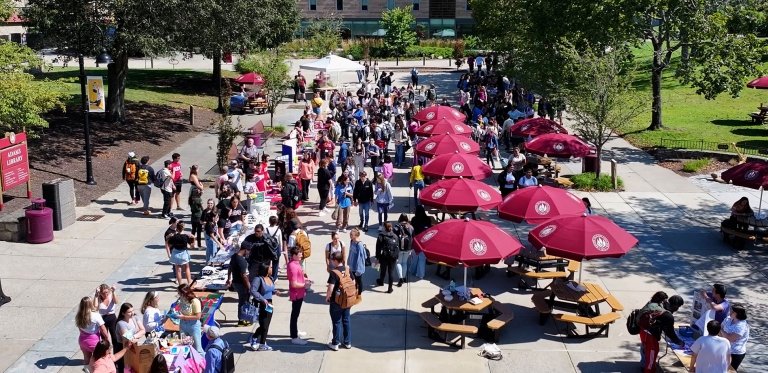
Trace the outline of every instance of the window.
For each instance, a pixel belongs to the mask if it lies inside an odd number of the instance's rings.
[[[413,0],[413,10],[416,11],[420,10],[420,0]]]
[[[390,10],[395,8],[395,1],[393,0],[387,0],[387,9],[389,9]]]
[[[368,0],[361,0],[361,10],[366,11],[368,10]]]
[[[309,10],[313,11],[317,10],[317,0],[309,0]]]
[[[336,3],[337,10],[343,10],[343,0],[337,0]]]

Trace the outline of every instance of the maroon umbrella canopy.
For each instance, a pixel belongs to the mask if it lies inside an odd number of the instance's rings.
[[[463,135],[449,134],[444,134],[440,135],[436,135],[419,142],[415,147],[415,151],[422,156],[435,156],[439,154],[454,153],[456,152],[468,154],[478,154],[480,150],[479,144]]]
[[[498,213],[500,218],[512,221],[518,223],[525,221],[529,223],[540,223],[551,218],[563,215],[577,215],[582,213],[586,210],[583,201],[574,195],[562,189],[546,186],[538,185],[540,186],[519,189],[509,194],[498,207]]]
[[[442,262],[453,265],[475,266],[489,264],[494,264],[510,256],[518,253],[522,246],[517,240],[491,222],[463,219],[450,219],[436,225],[414,237],[414,247],[425,254],[428,259],[435,262]]]
[[[768,76],[764,76],[759,78],[750,81],[747,85],[748,88],[764,89],[768,89]]]
[[[445,134],[453,134],[462,135],[469,138],[472,134],[472,128],[463,123],[461,120],[446,118],[439,118],[441,119],[432,120],[427,122],[415,130],[415,134],[422,136],[431,136]]]
[[[551,133],[539,136],[525,143],[526,150],[532,153],[559,158],[582,157],[590,154],[594,152],[592,146],[576,136],[558,133]]]
[[[462,154],[455,152],[456,153],[438,155],[430,160],[424,165],[422,170],[425,175],[438,178],[456,178],[461,177],[465,178],[484,179],[492,175],[493,173],[491,168],[480,160],[477,156],[468,154]]]
[[[559,133],[568,134],[567,130],[557,122],[541,117],[535,118],[522,120],[516,123],[509,128],[510,134],[517,137],[538,136],[550,133]]]
[[[414,119],[420,122],[425,122],[437,119],[443,118],[447,118],[462,121],[466,120],[466,116],[458,110],[447,106],[436,105],[423,109],[419,111],[414,115]]]
[[[263,77],[259,74],[254,72],[250,72],[242,75],[237,78],[236,82],[243,84],[248,84],[261,85],[265,83],[265,81]]]
[[[478,209],[491,209],[496,207],[502,200],[499,192],[494,188],[484,182],[468,179],[458,178],[440,180],[430,185],[421,191],[419,195],[420,201],[425,205],[437,208],[443,211],[464,212],[474,211]]]
[[[721,178],[725,181],[738,186],[742,186],[754,189],[758,189],[761,187],[768,187],[768,163],[760,161],[751,161],[733,167],[725,171],[721,174]]]
[[[545,247],[548,254],[560,256],[568,259],[581,261],[587,259],[591,259],[611,257],[620,257],[624,255],[632,248],[637,245],[638,241],[635,237],[605,217],[596,215],[568,215],[546,220],[529,232],[528,239],[537,248]]]

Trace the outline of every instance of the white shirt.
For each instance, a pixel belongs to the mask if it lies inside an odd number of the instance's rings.
[[[746,321],[736,319],[732,319],[730,316],[725,319],[721,325],[723,331],[729,333],[734,333],[740,336],[736,341],[731,342],[731,354],[746,354],[746,344],[750,335],[750,328]]]
[[[730,342],[725,338],[717,336],[702,336],[694,342],[691,348],[692,352],[697,355],[695,366],[695,373],[727,373],[728,367],[728,362],[727,358],[730,353]]]
[[[146,331],[149,332],[157,330],[159,326],[162,326],[163,316],[159,309],[154,307],[148,306],[143,314],[143,325]]]
[[[265,228],[265,233],[269,235],[274,237],[277,241],[281,252],[282,250],[283,242],[281,229],[280,228],[276,226],[272,227],[271,226]]]
[[[105,324],[101,315],[97,312],[90,312],[90,323],[84,328],[80,328],[81,331],[88,334],[97,334],[101,326]]]

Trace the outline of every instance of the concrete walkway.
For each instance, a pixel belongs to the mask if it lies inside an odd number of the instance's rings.
[[[472,283],[514,308],[515,320],[503,333],[499,345],[505,354],[502,361],[489,361],[477,355],[481,340],[471,341],[467,349],[458,351],[430,342],[420,320],[421,303],[434,295],[447,282],[434,276],[430,265],[426,279],[409,283],[389,294],[373,284],[377,274],[371,268],[366,272],[364,302],[355,308],[352,316],[353,350],[328,351],[330,324],[327,306],[322,298],[326,276],[321,253],[332,229],[329,217],[319,218],[312,210],[319,198],[312,188],[311,202],[301,209],[300,218],[309,228],[315,254],[308,261],[308,274],[316,282],[303,309],[299,326],[311,336],[308,346],[293,346],[288,339],[289,301],[277,296],[269,341],[274,352],[252,352],[242,348],[253,328],[236,327],[236,295],[228,292],[223,308],[229,319],[216,315],[236,353],[238,372],[337,372],[345,368],[371,372],[638,372],[639,340],[625,331],[623,318],[612,326],[609,337],[581,340],[563,338],[565,325],[550,321],[542,327],[536,323],[537,315],[531,308],[530,293],[519,293],[499,265],[484,279]],[[584,280],[597,282],[615,295],[629,310],[642,306],[657,289],[681,294],[689,303],[693,289],[721,282],[729,286],[728,298],[747,304],[753,333],[741,372],[761,372],[768,363],[766,324],[763,316],[768,310],[765,246],[736,252],[722,243],[717,228],[734,201],[745,194],[757,201],[754,191],[709,182],[701,177],[686,178],[655,165],[653,159],[621,140],[614,140],[608,146],[606,159],[616,158],[627,191],[616,193],[575,193],[590,198],[598,213],[611,218],[638,237],[640,245],[623,258],[584,262]],[[120,300],[130,302],[138,308],[146,291],[161,290],[161,304],[170,304],[175,298],[170,266],[161,243],[165,220],[146,218],[127,205],[127,186],[122,185],[88,206],[78,209],[78,214],[105,215],[96,222],[80,222],[57,233],[54,242],[41,245],[1,243],[0,248],[0,274],[5,292],[14,300],[0,309],[0,370],[15,372],[79,372],[81,364],[73,315],[79,300],[101,283],[118,284]],[[213,166],[216,138],[214,134],[202,134],[168,151],[181,153],[184,167],[197,163],[205,171]],[[394,182],[395,210],[388,219],[408,210],[407,169],[399,169]],[[450,92],[455,83],[453,73],[424,75],[425,83],[437,82],[439,92]],[[490,218],[525,242],[530,227]],[[292,123],[299,115],[292,105],[280,112],[275,123]],[[245,126],[268,116],[249,115],[241,117]],[[369,248],[374,248],[374,229],[363,239]],[[196,271],[205,253],[193,251]],[[152,207],[159,209],[162,200],[155,189]],[[578,163],[563,163],[572,173],[582,169]],[[683,323],[690,310],[686,307],[676,318]],[[675,360],[669,355],[661,360],[666,366]],[[278,144],[272,141],[267,150],[275,153]],[[351,222],[358,223],[357,212],[352,212]],[[281,278],[277,287],[285,289],[286,281]],[[405,73],[397,75],[401,82],[408,78]],[[212,197],[212,190],[206,190],[204,198]],[[460,270],[452,274],[460,279]]]

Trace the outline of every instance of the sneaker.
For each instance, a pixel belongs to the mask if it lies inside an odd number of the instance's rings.
[[[343,345],[345,346],[344,347],[347,349],[351,349],[352,347],[351,343],[347,343]]]
[[[346,228],[342,228],[341,231],[341,233],[347,233],[347,229]]]
[[[246,322],[243,320],[239,320],[237,325],[239,326],[237,327],[246,326]]]
[[[299,338],[306,338],[308,334],[306,332],[302,331],[298,331],[298,333],[297,333]]]
[[[299,345],[306,345],[308,342],[303,339],[296,337],[298,338],[293,338],[291,341],[292,344]]]
[[[159,217],[159,218],[164,219],[168,219],[169,216],[165,214],[161,214]]]
[[[257,351],[273,351],[273,348],[269,346],[266,343],[258,347]]]
[[[249,347],[254,351],[256,351],[260,349],[260,345],[256,340],[251,337],[249,340],[248,348]]]
[[[151,215],[150,214],[149,210],[144,210],[143,213],[143,215],[147,216]]]
[[[339,344],[328,343],[328,345],[327,345],[330,349],[334,351],[338,351],[339,349]]]

